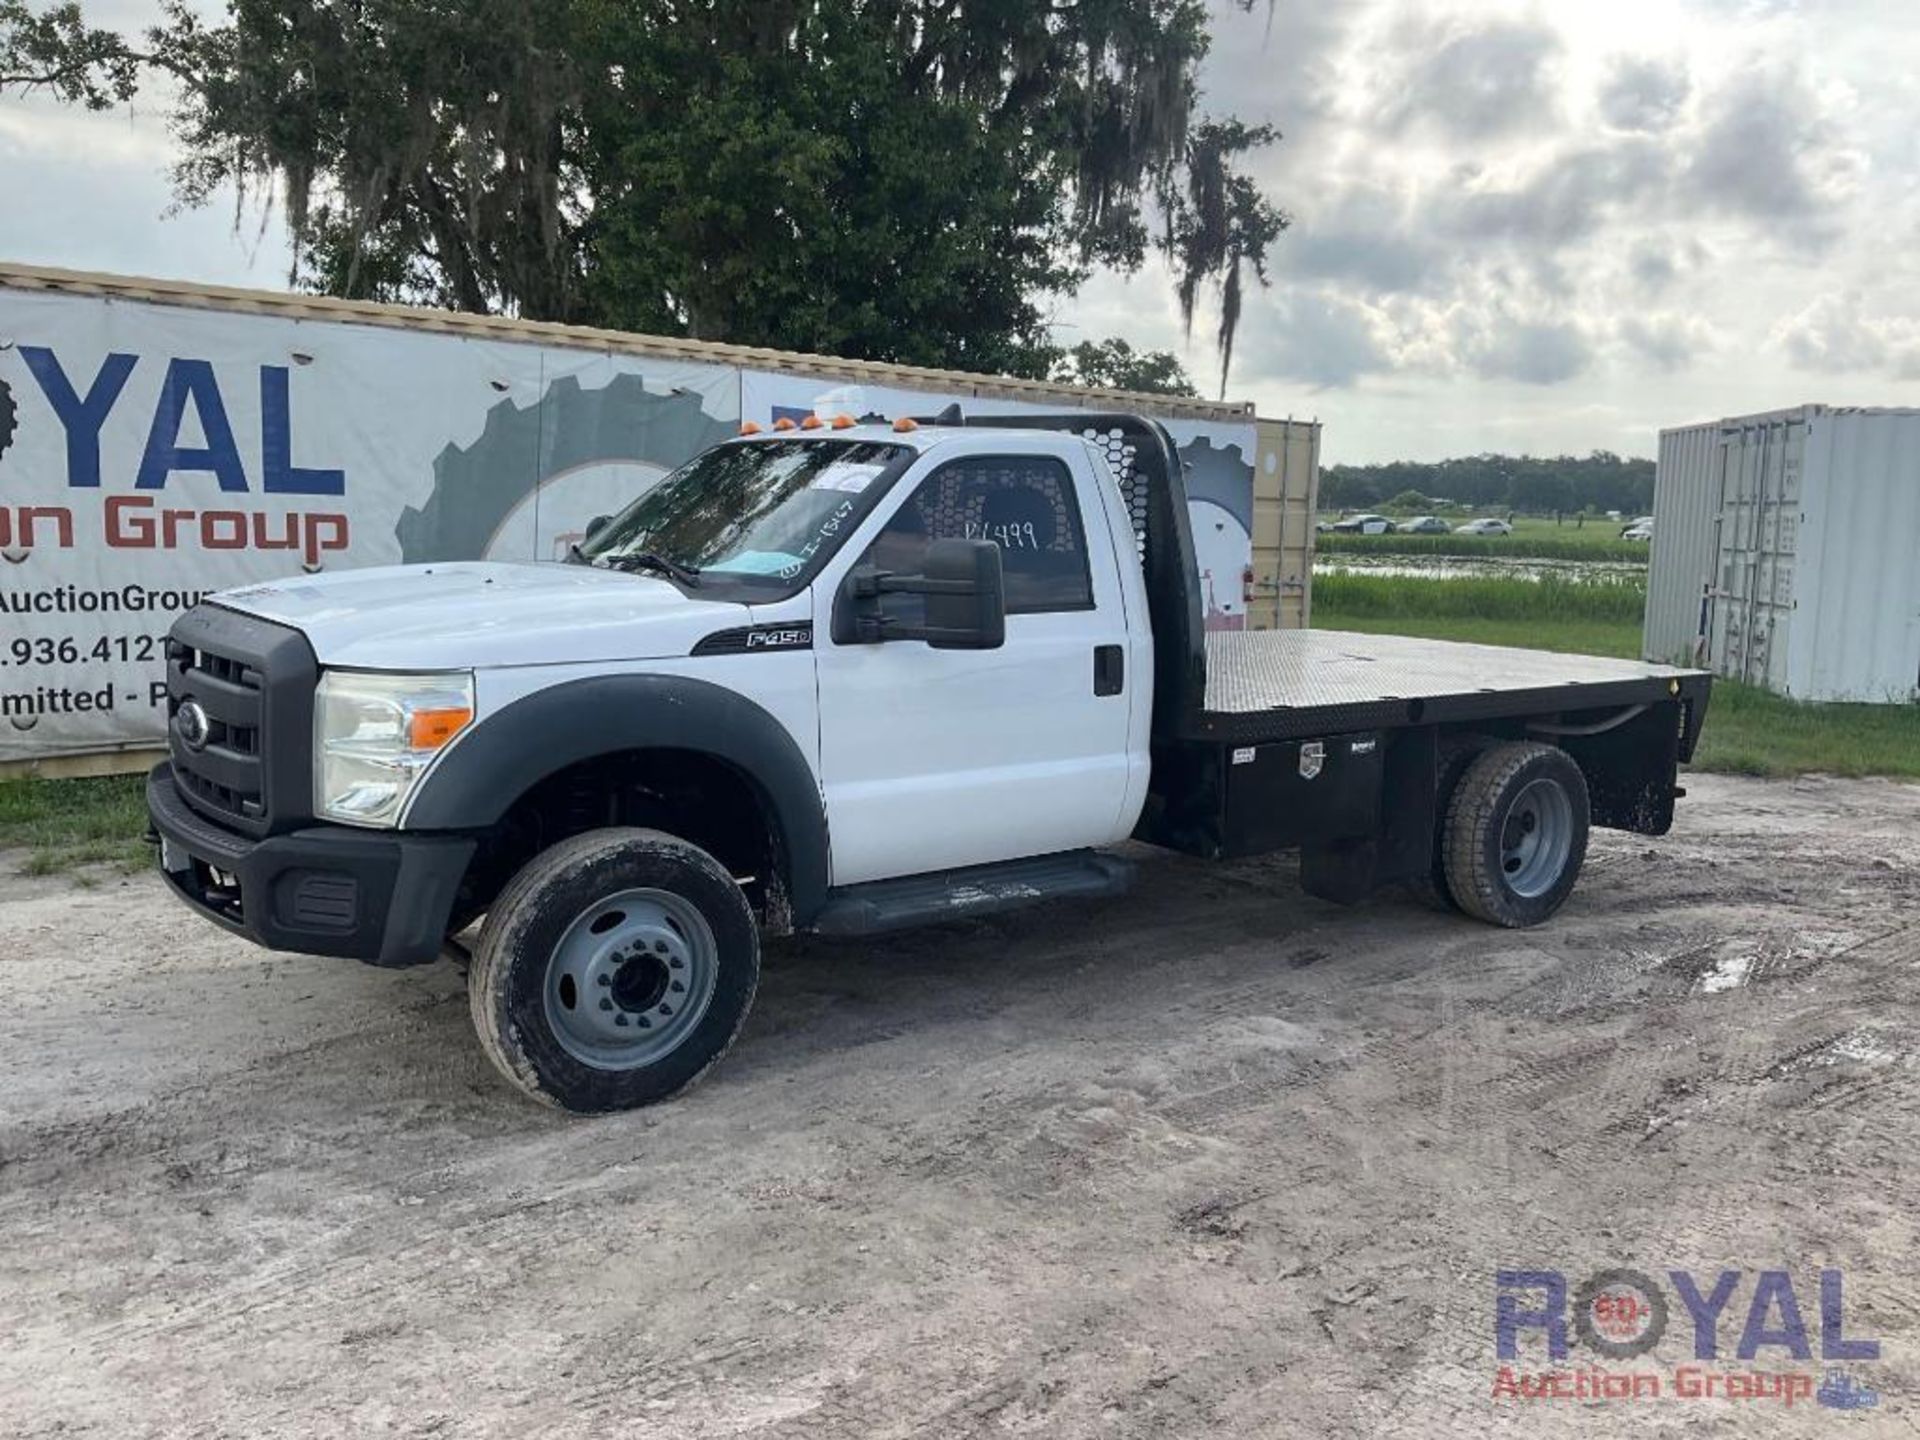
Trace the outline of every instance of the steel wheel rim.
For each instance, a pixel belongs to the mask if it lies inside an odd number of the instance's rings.
[[[1508,889],[1521,898],[1536,898],[1551,890],[1564,873],[1571,854],[1574,828],[1572,803],[1564,788],[1552,779],[1534,779],[1520,791],[1509,808],[1501,831],[1501,866]]]
[[[719,976],[718,946],[708,921],[690,901],[669,891],[638,887],[601,899],[580,914],[568,928],[550,956],[543,988],[547,1021],[560,1046],[579,1062],[602,1070],[629,1070],[655,1063],[673,1052],[701,1022],[711,1004]]]

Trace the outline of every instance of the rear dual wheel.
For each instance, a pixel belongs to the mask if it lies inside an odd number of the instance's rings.
[[[1430,863],[1426,873],[1405,882],[1413,896],[1431,908],[1451,912],[1459,909],[1452,896],[1446,875],[1446,819],[1448,803],[1465,771],[1487,743],[1484,738],[1466,735],[1444,737],[1439,741],[1436,768],[1436,813],[1435,832]]]
[[[1542,923],[1558,911],[1577,882],[1588,844],[1590,821],[1589,793],[1580,767],[1564,752],[1549,745],[1525,742],[1498,745],[1481,753],[1462,774],[1447,805],[1445,837],[1446,881],[1453,900],[1463,911],[1489,923],[1516,929]]]
[[[1528,742],[1498,744],[1479,751],[1443,751],[1434,869],[1429,880],[1415,885],[1416,893],[1428,893],[1487,923],[1515,929],[1540,924],[1556,913],[1573,889],[1583,864],[1590,831],[1590,804],[1585,778],[1576,762],[1554,746]]]
[[[660,831],[621,828],[595,831],[563,842],[538,855],[515,876],[492,907],[474,957],[468,986],[472,1015],[485,1052],[505,1077],[534,1100],[578,1113],[612,1112],[664,1100],[691,1085],[726,1052],[741,1027],[758,984],[758,927],[737,882],[708,852]]]

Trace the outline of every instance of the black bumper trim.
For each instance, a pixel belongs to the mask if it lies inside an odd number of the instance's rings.
[[[163,851],[162,874],[177,895],[202,915],[266,948],[358,959],[386,967],[427,963],[439,956],[457,893],[477,843],[467,836],[409,834],[321,825],[255,841],[217,825],[187,806],[168,764],[162,763],[150,773],[147,784],[148,811],[154,831],[175,856],[190,859],[185,869],[167,870]]]

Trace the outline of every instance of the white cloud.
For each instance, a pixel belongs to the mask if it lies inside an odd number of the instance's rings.
[[[1845,143],[1833,100],[1816,90],[1797,62],[1769,62],[1753,64],[1735,73],[1715,92],[1703,98],[1704,119],[1682,179],[1688,194],[1704,206],[1748,220],[1810,247],[1823,247],[1839,233],[1837,210],[1851,197],[1863,159]]]
[[[1463,15],[1434,18],[1423,9],[1402,19],[1391,32],[1374,81],[1384,100],[1386,127],[1397,130],[1426,123],[1455,140],[1478,141],[1540,125],[1553,117],[1559,104],[1552,66],[1562,48],[1559,35],[1544,22]],[[1400,67],[1393,67],[1392,52],[1399,52]]]
[[[1476,375],[1489,379],[1503,379],[1541,386],[1555,385],[1581,375],[1594,360],[1594,348],[1580,325],[1564,320],[1520,319],[1498,315],[1469,330],[1462,346],[1462,357]]]
[[[1704,322],[1693,316],[1673,312],[1644,315],[1631,315],[1621,320],[1616,327],[1617,336],[1630,352],[1630,361],[1648,364],[1660,373],[1671,374],[1684,371],[1699,361],[1712,356],[1717,348],[1712,332]]]
[[[1691,79],[1683,60],[1623,57],[1614,61],[1597,97],[1600,114],[1608,125],[1619,130],[1653,132],[1666,130],[1676,121],[1691,92]]]
[[[1363,377],[1393,368],[1393,359],[1377,319],[1365,306],[1325,290],[1293,290],[1260,307],[1243,342],[1248,370],[1277,380],[1300,382],[1314,389],[1351,384]]]
[[[1822,374],[1836,375],[1880,371],[1902,380],[1920,380],[1920,321],[1912,313],[1870,314],[1862,293],[1853,291],[1820,297],[1776,328],[1774,338],[1796,369]]]

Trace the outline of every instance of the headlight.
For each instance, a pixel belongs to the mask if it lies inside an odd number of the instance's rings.
[[[388,827],[395,825],[418,779],[435,755],[472,721],[474,704],[471,673],[414,675],[327,670],[317,688],[315,710],[315,814],[321,818],[354,825]]]

